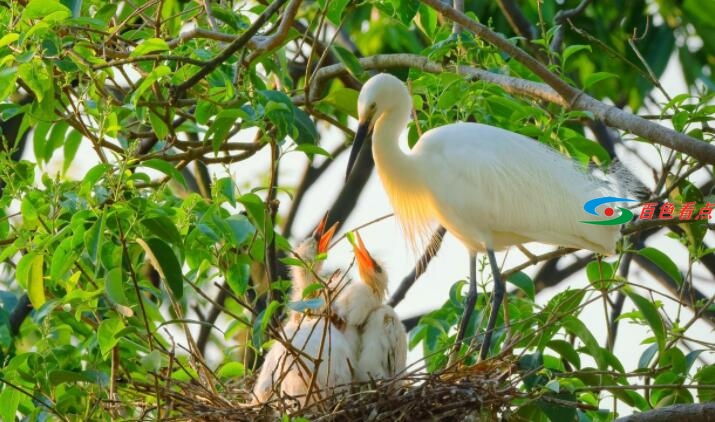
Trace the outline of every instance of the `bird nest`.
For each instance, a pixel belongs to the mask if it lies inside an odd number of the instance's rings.
[[[159,383],[137,383],[127,387],[136,397],[135,403],[142,403],[147,415],[157,416],[156,402],[161,403],[161,417],[165,420],[185,421],[254,421],[280,419],[280,415],[289,413],[293,417],[301,417],[314,421],[353,420],[387,421],[418,420],[492,420],[507,413],[515,398],[523,396],[515,387],[513,359],[484,361],[472,366],[458,366],[440,373],[426,374],[422,372],[412,372],[397,380],[353,384],[349,392],[323,398],[297,410],[286,400],[277,399],[265,404],[252,404],[251,388],[255,379],[246,377],[232,383],[209,387],[195,380],[179,382],[162,378]]]

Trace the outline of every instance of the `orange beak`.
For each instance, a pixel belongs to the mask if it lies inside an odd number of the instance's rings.
[[[366,271],[375,269],[375,263],[366,248],[359,233],[355,231],[357,242],[350,242],[352,243],[358,266],[361,273]]]
[[[315,237],[318,242],[318,253],[321,254],[327,252],[330,242],[337,228],[338,223],[333,224],[326,232],[325,229],[327,223],[327,219],[328,215],[326,214],[324,218],[320,222],[314,233]]]

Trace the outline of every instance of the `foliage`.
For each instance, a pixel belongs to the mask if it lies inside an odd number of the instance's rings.
[[[161,391],[177,392],[172,383],[185,382],[217,394],[229,394],[229,380],[249,380],[283,315],[289,281],[285,265],[296,265],[290,246],[297,213],[308,209],[317,216],[328,210],[348,218],[362,186],[330,203],[306,203],[304,193],[321,179],[348,142],[329,148],[328,125],[349,139],[360,85],[377,67],[409,79],[415,112],[407,137],[412,146],[427,129],[457,120],[484,122],[530,136],[587,165],[603,168],[614,160],[614,144],[623,152],[635,144],[654,157],[638,198],[644,202],[695,203],[695,214],[712,201],[712,165],[624,133],[625,142],[612,134],[589,111],[564,108],[495,83],[467,78],[454,64],[530,81],[537,80],[533,70],[466,31],[454,35],[451,23],[425,3],[412,0],[239,2],[28,0],[2,3],[0,46],[0,124],[3,149],[0,155],[0,261],[3,267],[0,318],[0,418],[88,420],[182,417]],[[621,410],[612,398],[640,412],[673,404],[713,401],[712,342],[693,333],[696,320],[715,321],[712,299],[699,293],[695,273],[715,274],[708,220],[643,227],[632,224],[615,257],[605,259],[564,251],[523,259],[526,264],[545,261],[537,273],[503,269],[513,290],[506,300],[509,321],[499,320],[491,354],[514,358],[513,399],[504,413],[518,420],[610,420]],[[600,100],[647,116],[705,143],[713,139],[712,71],[715,17],[713,2],[634,1],[594,2],[565,20],[562,13],[580,2],[523,2],[507,16],[494,2],[466,1],[467,14],[506,35],[566,81]],[[411,347],[423,349],[427,372],[438,375],[445,367],[462,310],[464,281],[442,280],[453,285],[447,303],[421,317],[410,333]],[[612,350],[618,321],[639,325],[651,335],[639,351],[639,366],[627,369]],[[659,83],[668,63],[679,61],[688,91],[671,96]],[[404,52],[446,66],[439,73],[413,60],[372,65],[360,58]],[[586,306],[601,303],[610,327],[606,344],[587,322]],[[480,295],[466,334],[479,342],[488,308],[487,295]],[[537,293],[573,274],[589,282],[586,288],[565,288],[545,302]],[[300,183],[285,182],[280,168],[297,154],[307,163]],[[232,176],[252,171],[248,158],[263,160],[261,173],[242,184]],[[668,254],[655,232],[674,238],[684,259]],[[662,285],[640,285],[629,266],[639,266]],[[476,356],[464,347],[465,365],[475,365]],[[331,66],[342,66],[344,72],[320,73]],[[667,312],[665,304],[676,305],[677,316]]]

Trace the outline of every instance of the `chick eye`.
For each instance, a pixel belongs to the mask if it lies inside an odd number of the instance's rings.
[[[375,268],[376,272],[381,274],[383,271],[382,267],[378,264],[375,264]]]

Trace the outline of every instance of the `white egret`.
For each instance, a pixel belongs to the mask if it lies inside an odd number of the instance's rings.
[[[316,260],[316,257],[327,252],[329,245],[338,225],[336,224],[326,230],[327,218],[327,214],[321,221],[315,230],[313,234],[295,248],[295,254],[302,260],[304,265],[295,265],[290,267],[292,282],[292,286],[290,300],[294,303],[299,303],[304,299],[303,295],[306,288],[312,284],[319,282],[315,275],[322,276],[321,271],[325,260]],[[301,313],[293,313],[300,319]],[[313,309],[316,313],[320,313],[320,309]],[[325,275],[326,279],[331,276]]]
[[[356,363],[354,342],[349,342],[325,305],[308,313],[294,312],[287,320],[283,327],[284,338],[274,343],[266,356],[253,390],[256,402],[266,402],[275,396],[285,399],[295,399],[301,407],[312,401],[317,393],[331,394],[345,389],[352,380],[352,368]],[[303,301],[303,289],[317,281],[315,275],[322,268],[323,260],[315,261],[316,256],[326,252],[330,241],[335,231],[335,225],[326,231],[324,226],[327,220],[323,219],[313,235],[299,245],[295,251],[305,265],[291,267],[293,283],[291,298],[293,302]],[[322,291],[330,291],[329,287]]]
[[[377,379],[391,379],[403,372],[406,366],[407,336],[405,329],[399,317],[391,306],[383,303],[386,297],[388,282],[387,274],[382,267],[368,252],[359,234],[356,232],[357,242],[353,242],[353,246],[360,276],[362,283],[353,283],[368,287],[370,291],[362,295],[351,294],[349,303],[356,303],[360,306],[372,308],[359,329],[360,343],[357,354],[357,363],[354,377],[361,382]],[[368,303],[369,299],[359,297],[361,296],[374,298],[373,304]],[[350,292],[356,293],[357,289]]]
[[[315,400],[319,393],[327,396],[347,390],[352,380],[352,367],[356,363],[353,347],[346,339],[342,332],[326,317],[308,317],[298,321],[290,317],[284,327],[285,339],[282,341],[276,341],[267,354],[253,389],[254,401],[264,403],[275,397],[294,400],[302,407]]]
[[[603,254],[613,254],[620,226],[582,224],[578,222],[586,216],[582,208],[587,200],[609,195],[608,188],[580,169],[576,163],[535,140],[500,128],[474,123],[455,123],[429,130],[422,135],[412,150],[405,152],[400,148],[398,139],[410,119],[411,98],[404,84],[391,74],[379,74],[367,81],[361,91],[358,100],[359,125],[348,165],[348,175],[367,134],[372,133],[372,153],[378,174],[410,245],[416,251],[428,242],[435,222],[439,223],[467,247],[470,258],[470,284],[455,346],[460,346],[476,300],[476,253],[486,251],[494,280],[492,307],[480,354],[483,360],[487,355],[504,289],[494,252],[509,246],[533,241],[586,249]]]

